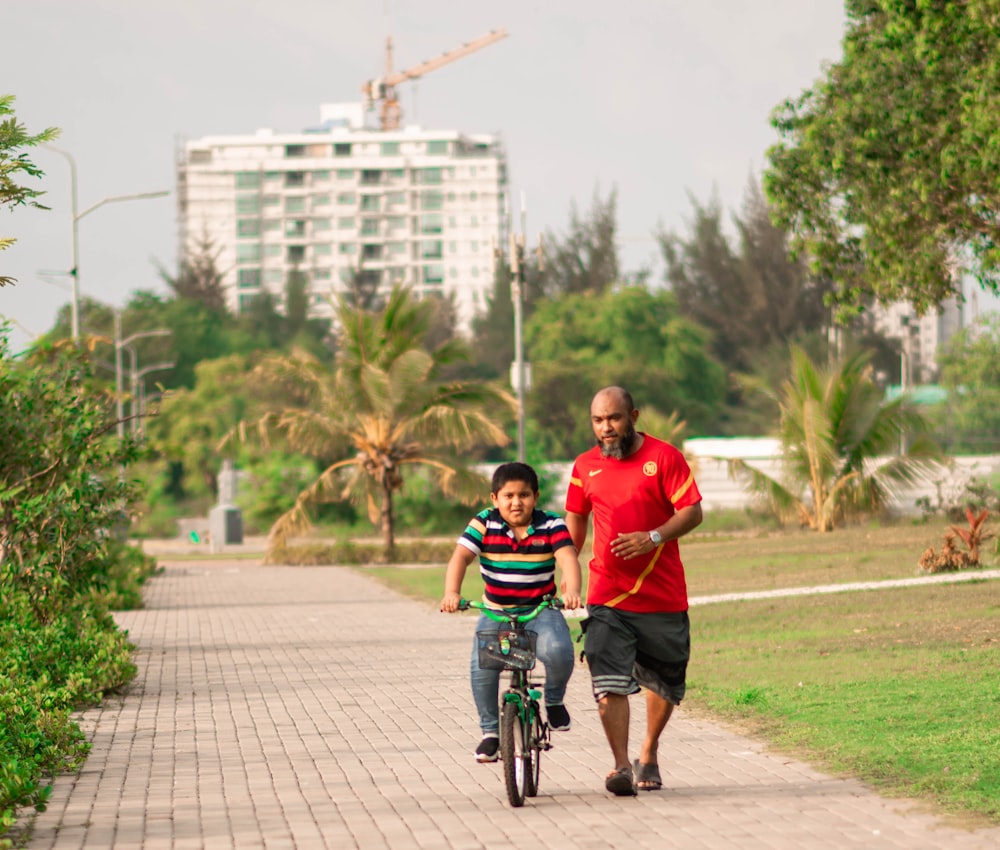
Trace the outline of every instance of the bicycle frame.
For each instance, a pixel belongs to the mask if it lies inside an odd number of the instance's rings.
[[[517,807],[523,805],[524,798],[537,795],[540,774],[540,753],[551,748],[548,725],[542,718],[539,703],[542,693],[538,686],[529,681],[529,670],[513,664],[506,668],[510,670],[510,683],[502,695],[501,716],[504,720],[501,732],[501,751],[511,754],[520,746],[515,764],[505,759],[504,772],[508,795],[511,805]],[[527,624],[547,608],[562,608],[562,602],[558,598],[546,597],[531,610],[517,609],[513,610],[493,609],[481,603],[460,599],[459,610],[476,609],[482,611],[490,620],[509,627],[513,632],[524,633]],[[507,705],[516,712],[516,718],[508,716]]]

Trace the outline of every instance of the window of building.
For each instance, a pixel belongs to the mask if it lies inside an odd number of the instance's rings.
[[[285,227],[285,235],[291,237],[304,237],[306,232],[306,224],[305,220],[287,220]]]
[[[351,155],[352,151],[352,147],[351,143],[335,143],[334,148],[334,155],[337,157],[347,157]]]
[[[448,155],[449,142],[445,140],[433,140],[427,142],[427,155]]]
[[[478,216],[472,215],[470,221],[470,225],[473,227],[477,227],[479,223]]]
[[[265,207],[274,206],[280,205],[281,201],[281,195],[265,195],[263,198],[263,203]]]
[[[280,180],[282,177],[282,173],[278,171],[267,171],[264,175],[266,181],[271,181]]]
[[[285,187],[301,187],[306,185],[306,173],[302,171],[290,171],[285,173]]]
[[[306,208],[306,198],[303,196],[290,196],[285,198],[285,211],[288,213],[296,213],[305,212]]]
[[[442,192],[435,190],[426,190],[421,193],[421,209],[426,210],[440,210],[443,206],[443,196]]]
[[[431,264],[423,266],[422,273],[422,279],[425,284],[432,283],[442,283],[444,279],[444,268],[443,264]]]
[[[419,229],[421,234],[440,234],[443,230],[443,215],[432,213],[430,214],[424,214],[419,217]]]
[[[478,198],[478,194],[475,190],[471,190],[473,191],[470,191],[470,201],[476,201]]]
[[[253,195],[245,195],[237,196],[236,201],[236,209],[238,214],[256,214],[260,212],[260,197],[255,194]]]
[[[356,205],[356,197],[354,193],[350,192],[344,192],[337,195],[337,203],[341,205]]]
[[[287,248],[287,261],[291,263],[301,262],[304,261],[306,254],[306,249],[304,245],[289,245]]]
[[[258,293],[241,293],[239,296],[239,312],[245,312],[251,308],[254,302],[258,298]]]
[[[387,225],[390,230],[394,230],[405,229],[406,225],[406,216],[389,216],[387,219]]]
[[[313,221],[313,231],[323,231],[331,229],[332,225],[332,222],[330,218],[315,218]]]
[[[406,203],[406,197],[405,192],[391,192],[386,195],[387,204],[395,206],[396,205],[402,205]]]
[[[258,262],[260,259],[260,245],[254,242],[248,243],[237,243],[236,250],[237,262]]]
[[[338,229],[343,230],[347,229],[354,230],[356,225],[354,217],[342,217],[338,219]]]
[[[427,185],[437,185],[442,183],[442,168],[437,167],[418,169],[415,174],[417,178],[417,182]]]
[[[264,221],[263,228],[265,232],[269,232],[280,231],[282,222],[281,219],[268,219]]]
[[[332,254],[332,244],[323,242],[325,243],[318,243],[313,245],[313,252],[315,256],[326,256]]]
[[[256,189],[260,187],[261,183],[261,172],[253,171],[251,172],[237,172],[235,176],[236,189]]]
[[[479,242],[475,240],[470,242],[470,248],[471,252],[475,253],[479,251]]]
[[[387,249],[390,254],[405,254],[407,246],[406,242],[389,242],[387,245]]]
[[[284,274],[282,269],[266,269],[264,275],[265,281],[269,284],[281,284],[284,279]]]
[[[405,169],[390,169],[387,173],[392,180],[402,180],[405,176]]]
[[[266,257],[280,257],[282,252],[282,246],[279,244],[271,244],[265,246],[264,251]]]
[[[343,242],[338,245],[338,250],[340,254],[352,254],[356,253],[357,247],[355,243],[349,242]]]
[[[332,276],[332,270],[328,268],[322,269],[314,269],[312,273],[315,280],[329,280]],[[320,303],[322,300],[322,296],[316,294],[313,299],[313,303]]]
[[[331,196],[328,194],[320,194],[318,195],[314,195],[312,199],[312,206],[314,207],[329,205],[331,201]]]
[[[361,185],[379,185],[382,181],[382,173],[380,170],[372,169],[363,169],[361,172]]]
[[[457,243],[453,241],[449,243],[449,251],[452,255],[453,254],[457,253]]]
[[[456,196],[454,192],[448,192],[447,197],[447,199],[449,203],[453,203],[455,200]]]
[[[238,270],[238,284],[239,288],[259,288],[261,284],[261,268],[242,268]]]
[[[299,144],[289,144],[285,146],[285,156],[288,158],[297,158],[306,156],[306,146]]]
[[[421,257],[425,259],[441,259],[443,255],[443,243],[440,241],[426,241],[421,244]]]
[[[380,244],[363,244],[362,254],[363,258],[367,260],[381,259],[383,250],[383,246]]]
[[[368,236],[378,235],[379,231],[379,220],[375,218],[367,218],[362,220],[361,232],[362,234]]]
[[[384,156],[398,156],[400,153],[400,146],[399,142],[381,142],[381,154]]]
[[[313,172],[313,182],[321,182],[329,181],[331,174],[329,170],[317,170]]]
[[[354,169],[337,169],[337,178],[340,180],[354,180]]]
[[[237,236],[242,238],[255,237],[260,235],[261,231],[261,223],[260,219],[255,218],[251,219],[237,219]]]
[[[368,212],[375,212],[379,211],[380,205],[380,195],[362,195],[361,200],[361,210]]]

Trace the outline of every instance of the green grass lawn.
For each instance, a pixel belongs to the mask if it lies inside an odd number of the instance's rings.
[[[1000,580],[699,605],[692,608],[693,649],[685,711],[719,719],[829,771],[855,775],[887,793],[923,799],[944,811],[1000,824]],[[917,560],[926,546],[940,547],[945,522],[880,527],[872,525],[823,534],[808,532],[694,534],[682,544],[691,596],[918,576]],[[444,565],[435,568],[364,568],[364,572],[411,596],[435,603],[441,597]],[[462,592],[476,599],[482,592],[477,570],[470,568]],[[991,548],[986,566],[998,566]]]

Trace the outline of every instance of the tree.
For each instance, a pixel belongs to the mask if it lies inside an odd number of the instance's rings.
[[[551,233],[546,237],[544,268],[537,276],[538,294],[554,297],[560,294],[575,294],[583,292],[602,292],[619,281],[619,265],[615,241],[617,225],[616,217],[617,191],[613,189],[605,201],[595,189],[592,207],[588,214],[581,218],[574,203],[571,209],[569,233],[561,239]],[[536,296],[529,285],[528,300]],[[528,274],[529,282],[536,276]]]
[[[51,127],[35,135],[30,135],[14,116],[13,103],[15,99],[13,95],[0,95],[0,164],[0,207],[13,207],[25,205],[47,210],[37,199],[44,193],[40,190],[32,189],[17,182],[19,175],[35,178],[43,176],[44,172],[32,163],[25,152],[20,152],[21,148],[36,146],[56,139],[60,133],[57,128]],[[9,237],[0,237],[0,251],[10,247],[16,240]],[[15,278],[0,275],[0,287],[16,283]]]
[[[782,140],[770,149],[764,188],[775,208],[777,222],[794,233],[794,244],[811,260],[814,272],[835,282],[834,301],[847,311],[859,309],[868,295],[882,302],[909,301],[920,314],[960,290],[960,270],[969,270],[983,286],[997,293],[1000,276],[1000,226],[995,212],[1000,204],[1000,146],[994,144],[1000,130],[1000,23],[995,0],[901,3],[884,0],[846,0],[848,22],[841,59],[812,88],[778,106],[771,119]]]
[[[712,351],[732,372],[752,372],[762,351],[778,343],[783,350],[798,335],[819,330],[827,324],[829,311],[824,304],[826,288],[813,280],[802,263],[789,257],[787,232],[771,224],[769,207],[755,179],[750,181],[744,195],[742,215],[732,217],[738,239],[738,249],[734,249],[722,226],[722,210],[716,197],[704,205],[691,198],[694,209],[687,236],[662,231],[657,236],[666,265],[665,279],[676,296],[682,313],[713,332]]]
[[[949,392],[946,408],[946,433],[953,451],[979,453],[1000,451],[1000,317],[994,314],[969,327],[963,329],[948,342],[938,356],[941,369],[941,383]]]
[[[527,398],[528,412],[543,434],[551,457],[572,457],[593,441],[589,423],[589,406],[594,390],[610,384],[627,386],[643,408],[655,408],[666,414],[677,411],[697,433],[710,430],[725,400],[726,382],[724,370],[708,353],[708,335],[701,327],[682,317],[672,294],[664,291],[653,293],[643,287],[631,286],[612,291],[583,293],[541,303],[525,327],[526,350],[532,363],[533,387]]]
[[[817,367],[800,347],[791,346],[792,372],[777,397],[781,412],[779,431],[784,467],[783,481],[771,477],[738,459],[729,463],[733,475],[747,475],[752,488],[767,499],[779,515],[796,514],[801,524],[821,532],[829,532],[850,517],[865,512],[877,512],[885,508],[896,485],[911,482],[941,458],[937,445],[928,436],[928,424],[903,396],[887,402],[880,387],[874,381],[867,353],[856,354],[827,368]],[[886,460],[899,446],[902,437],[906,437],[906,451]]]
[[[515,404],[510,395],[483,383],[440,380],[443,369],[468,355],[461,340],[452,339],[429,353],[421,346],[430,326],[430,302],[413,300],[406,289],[394,287],[383,310],[375,313],[339,301],[337,315],[340,341],[334,370],[300,349],[286,357],[268,357],[253,372],[259,380],[296,388],[300,403],[271,410],[253,422],[241,425],[243,435],[256,433],[267,443],[279,435],[288,447],[309,457],[332,459],[315,482],[300,494],[293,509],[282,516],[271,529],[273,547],[310,527],[309,509],[320,502],[349,498],[355,504],[367,506],[370,519],[379,526],[388,558],[395,545],[393,495],[403,487],[405,469],[410,466],[429,468],[442,492],[470,504],[482,497],[483,477],[465,467],[460,453],[482,442],[500,445],[510,441],[494,419]]]
[[[217,264],[221,249],[217,249],[212,239],[205,233],[185,253],[181,260],[176,276],[171,276],[164,268],[160,267],[160,275],[178,298],[199,302],[212,311],[222,313],[227,312],[223,284],[223,274],[218,268]]]

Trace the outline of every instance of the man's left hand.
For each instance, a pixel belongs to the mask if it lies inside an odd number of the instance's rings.
[[[612,541],[611,546],[612,553],[616,556],[627,560],[653,551],[656,547],[650,538],[648,532],[621,533]]]

